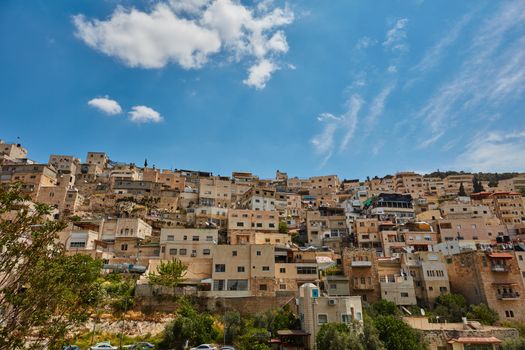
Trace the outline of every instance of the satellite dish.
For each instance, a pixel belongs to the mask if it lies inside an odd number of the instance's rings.
[[[422,316],[425,316],[425,310],[422,308],[420,308],[420,312]]]

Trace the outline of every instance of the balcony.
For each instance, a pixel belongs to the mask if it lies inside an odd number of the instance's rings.
[[[351,263],[351,267],[357,267],[355,268],[363,267],[367,268],[372,267],[372,262],[370,261],[352,261]]]
[[[352,286],[354,290],[366,291],[373,290],[375,289],[373,285],[371,284],[363,284],[359,283],[355,284],[355,282]]]
[[[500,300],[519,300],[520,297],[518,293],[514,292],[509,292],[511,293],[504,293],[498,294],[497,298]]]
[[[491,271],[494,272],[509,272],[511,268],[505,265],[492,265],[491,267]]]

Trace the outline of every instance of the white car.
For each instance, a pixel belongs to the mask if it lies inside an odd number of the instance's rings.
[[[90,350],[117,350],[118,348],[119,347],[113,346],[108,342],[100,342],[90,347]]]
[[[190,349],[192,350],[216,350],[218,349],[214,346],[210,344],[202,344],[196,347]]]

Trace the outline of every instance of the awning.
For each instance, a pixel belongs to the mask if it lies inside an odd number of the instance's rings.
[[[205,278],[204,280],[203,278],[200,282],[200,283],[207,284],[211,284],[213,283],[213,279],[211,278]]]
[[[492,253],[488,255],[490,256],[488,257],[493,258],[497,258],[508,259],[512,259],[513,257],[513,255],[508,253]]]
[[[458,338],[449,340],[448,343],[451,344],[455,343],[470,344],[499,344],[503,342],[499,339],[495,337],[460,337]]]

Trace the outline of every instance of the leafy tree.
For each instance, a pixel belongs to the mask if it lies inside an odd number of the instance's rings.
[[[167,325],[164,332],[164,338],[161,344],[160,348],[165,349],[182,349],[187,341],[191,344],[209,343],[215,340],[219,334],[217,330],[214,326],[214,320],[212,316],[206,313],[199,312],[193,307],[189,301],[181,298],[181,303],[175,314],[176,319]]]
[[[373,319],[369,316],[365,314],[364,321],[363,331],[361,335],[360,334],[361,342],[365,350],[386,350],[385,346],[379,337],[379,333],[374,323]]]
[[[463,183],[461,183],[459,188],[458,195],[458,196],[463,197],[467,196],[467,194],[464,187]]]
[[[525,338],[521,337],[516,339],[511,339],[504,341],[504,342],[501,347],[502,350],[524,350],[525,348]]]
[[[485,191],[483,186],[480,180],[475,176],[474,176],[472,181],[473,183],[473,192],[476,193],[483,192]]]
[[[256,328],[262,328],[266,329],[271,332],[272,336],[276,336],[278,330],[287,329],[300,329],[300,322],[298,318],[293,314],[289,306],[285,304],[284,308],[269,310],[265,312],[255,315],[253,322],[253,326]]]
[[[150,284],[155,285],[169,287],[173,288],[175,290],[176,287],[186,279],[184,277],[187,271],[187,266],[181,261],[177,259],[172,259],[171,261],[163,262],[156,268],[156,272],[151,272],[148,277]]]
[[[445,294],[447,295],[442,295],[437,298],[434,313],[439,316],[445,318],[449,322],[460,322],[462,318],[466,315],[468,309],[466,301],[463,295],[457,294]]]
[[[374,317],[377,316],[399,315],[400,311],[395,303],[392,302],[387,300],[382,299],[372,304],[367,307],[366,311],[369,315]]]
[[[63,222],[50,220],[51,208],[47,205],[30,203],[30,198],[22,193],[20,184],[6,186],[0,187],[0,264],[0,309],[2,321],[0,325],[0,349],[22,349],[29,334],[34,340],[32,347],[54,349],[59,348],[62,341],[70,329],[82,323],[87,319],[89,307],[99,298],[99,289],[97,283],[102,263],[84,255],[65,256],[64,248],[58,241],[57,233],[67,225]]]
[[[225,313],[225,314],[221,316],[221,322],[223,323],[224,341],[225,344],[233,344],[234,339],[240,334],[242,330],[243,322],[240,313],[237,311],[229,311]]]
[[[279,233],[283,233],[287,234],[288,232],[288,226],[286,222],[282,221],[280,221],[279,224],[278,228],[279,232]]]
[[[468,312],[467,317],[478,320],[483,324],[488,325],[493,325],[499,320],[499,316],[497,312],[489,307],[485,304],[480,304],[478,305],[471,305],[470,308],[471,310]]]
[[[249,327],[246,331],[242,336],[237,339],[236,345],[239,350],[271,350],[267,343],[270,337],[269,331],[265,328]]]
[[[380,316],[374,319],[374,323],[378,331],[380,340],[384,343],[385,347],[390,350],[418,350],[425,349],[425,345],[421,342],[421,337],[418,332],[409,326],[399,318],[392,316]]]
[[[323,324],[316,336],[316,344],[318,350],[365,350],[358,334],[353,327],[351,328],[345,324],[333,323]]]

